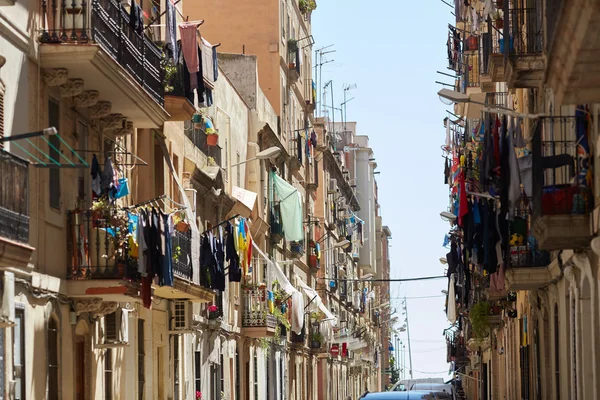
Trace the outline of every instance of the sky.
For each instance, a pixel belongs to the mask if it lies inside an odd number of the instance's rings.
[[[333,79],[334,107],[339,107],[343,100],[343,87],[356,83],[357,88],[348,92],[348,98],[355,97],[347,105],[347,121],[357,121],[357,134],[368,135],[380,173],[377,178],[383,223],[392,231],[390,255],[392,279],[443,275],[444,267],[439,261],[448,251],[441,245],[450,225],[438,215],[448,207],[448,189],[443,180],[444,161],[441,149],[445,135],[443,124],[446,107],[435,93],[443,87],[434,81],[450,82],[436,71],[447,72],[446,47],[447,25],[451,20],[451,9],[439,0],[400,1],[396,0],[317,0],[317,9],[312,13],[313,63],[315,49],[331,45],[335,52],[326,55],[324,60],[334,60],[322,66],[322,83]],[[413,376],[417,377],[448,377],[449,365],[446,361],[446,345],[442,330],[449,327],[444,311],[445,298],[441,291],[447,289],[447,279],[391,284],[392,308],[396,309],[402,322],[401,297],[407,297]],[[407,332],[399,334],[408,351]],[[337,112],[336,121],[341,119]]]

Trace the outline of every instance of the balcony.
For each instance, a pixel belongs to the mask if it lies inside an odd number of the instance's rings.
[[[185,134],[192,142],[197,149],[207,157],[209,166],[217,166],[222,167],[222,149],[219,145],[213,146],[208,146],[207,140],[207,136],[206,132],[202,129],[186,129]]]
[[[272,243],[280,243],[284,237],[283,224],[281,218],[281,213],[278,205],[273,207],[273,208],[270,214],[270,235]]]
[[[568,3],[562,0],[548,0],[546,6],[546,36],[548,40],[547,50],[549,55],[546,75],[548,85],[554,89],[556,104],[575,104],[596,103],[600,102],[600,81],[598,77],[598,65],[600,65],[600,43],[597,39],[600,28],[600,21],[597,17],[600,13],[600,3],[593,1],[575,0]]]
[[[486,98],[486,103],[505,108],[509,108],[513,109],[512,104],[510,106],[508,103],[508,93],[506,92],[490,92],[492,93],[487,93]]]
[[[306,344],[306,331],[304,327],[303,327],[301,332],[300,334],[296,334],[293,332],[290,333],[290,340],[293,346],[296,347],[304,347]]]
[[[504,49],[503,22],[489,20],[488,21],[488,36],[487,38],[488,42],[483,56],[484,60],[487,59],[487,74],[492,83],[505,82],[505,64]],[[511,40],[510,47],[513,48],[513,43]],[[488,53],[487,46],[489,46],[489,51]]]
[[[243,288],[243,303],[242,326],[242,331],[243,335],[253,338],[273,337],[277,326],[277,320],[269,311],[267,300],[267,292],[266,288]]]
[[[546,61],[543,53],[544,45],[544,34],[542,26],[542,14],[541,5],[535,8],[535,2],[531,2],[534,7],[524,8],[510,8],[505,16],[503,44],[503,50],[505,57],[505,78],[509,88],[538,88],[544,76]],[[505,2],[506,11],[509,2]]]
[[[110,214],[106,211],[72,210],[67,212],[67,246],[68,256],[67,277],[70,294],[74,296],[104,294],[126,294],[135,297],[139,296],[141,277],[138,271],[138,258],[129,246],[127,225],[123,225],[122,219],[123,215],[118,215],[116,211]],[[172,299],[188,299],[192,301],[208,302],[213,300],[213,292],[204,288],[199,285],[199,277],[195,277],[192,269],[191,244],[191,232],[183,233],[176,230],[172,242],[173,286],[153,286],[155,296]],[[85,280],[84,284],[77,283]]]
[[[520,243],[520,245],[510,247],[510,268],[506,272],[506,290],[510,291],[527,290],[532,290],[543,286],[549,283],[551,278],[547,268],[550,263],[550,253],[545,251],[540,251],[535,243]]]
[[[117,0],[94,0],[90,3],[84,2],[69,2],[54,0],[42,0],[42,32],[40,38],[40,62],[45,71],[45,83],[50,86],[60,86],[63,96],[76,97],[76,104],[82,107],[98,106],[99,110],[93,109],[93,115],[105,117],[112,112],[121,114],[140,128],[159,128],[169,117],[164,108],[163,70],[161,66],[162,52],[144,33],[138,33],[131,26],[128,14]]]
[[[593,167],[587,135],[589,121],[584,117],[547,117],[539,121],[533,140],[533,177],[532,182],[534,223],[533,233],[541,250],[557,250],[586,248],[592,235],[591,220],[590,214],[594,207],[594,198],[591,186],[593,179]]]
[[[129,246],[126,238],[127,232],[122,230],[117,224],[98,213],[91,211],[72,210],[67,212],[67,239],[68,259],[67,280],[107,279],[120,279],[139,282],[140,276],[137,270],[137,260],[130,256]]]
[[[288,71],[288,75],[290,82],[292,85],[297,82],[300,76],[300,71],[301,66],[300,59],[300,50],[301,49],[297,48],[293,53],[289,53]]]
[[[4,150],[0,150],[0,241],[4,250],[0,254],[0,267],[16,267],[27,268],[33,249],[29,245],[29,214],[28,210],[29,202],[28,195],[29,163],[22,159]]]
[[[296,259],[300,259],[305,253],[304,246],[302,242],[291,242],[290,245],[290,249],[291,257]]]
[[[290,168],[292,171],[297,173],[303,165],[303,160],[305,153],[305,149],[303,144],[302,137],[298,132],[294,132],[295,138],[289,141],[289,153],[291,157]]]
[[[312,193],[316,191],[318,187],[319,183],[319,169],[318,167],[319,163],[315,160],[313,160],[313,164],[308,169],[306,176],[307,181],[306,188],[307,192]]]
[[[194,101],[194,92],[185,89],[184,78],[183,63],[176,66],[171,66],[169,71],[164,73],[170,76],[164,78],[166,82],[165,89],[165,108],[170,115],[169,121],[191,121],[195,112]]]

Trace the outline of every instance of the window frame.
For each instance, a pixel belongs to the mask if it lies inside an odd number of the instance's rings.
[[[145,348],[145,320],[140,318],[138,321],[138,336],[137,340],[138,364],[138,381],[138,400],[144,400],[145,396],[145,355],[146,357]]]
[[[22,393],[20,393],[20,397],[17,397],[16,390],[17,386],[15,382],[15,400],[26,400],[26,383],[25,358],[26,354],[25,345],[25,311],[23,307],[15,306],[15,325],[13,329],[13,378],[16,383],[17,381],[17,367],[20,368],[19,378],[21,382]],[[15,356],[19,353],[21,364],[17,364],[15,361]],[[15,332],[18,325],[20,329],[18,339]],[[20,347],[19,352],[15,347],[18,342]],[[20,320],[20,324],[16,322]]]
[[[48,319],[47,326],[47,371],[48,387],[47,400],[60,400],[60,388],[59,384],[60,374],[60,352],[59,348],[60,334],[60,326],[58,318],[52,314]]]
[[[114,392],[113,384],[114,374],[113,361],[113,357],[112,348],[106,348],[104,355],[104,370],[103,374],[104,380],[104,400],[112,400]]]

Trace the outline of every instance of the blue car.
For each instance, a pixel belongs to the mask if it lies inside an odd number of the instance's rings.
[[[408,391],[406,392],[379,392],[369,393],[361,397],[360,400],[424,400],[436,400],[436,396],[428,391]]]

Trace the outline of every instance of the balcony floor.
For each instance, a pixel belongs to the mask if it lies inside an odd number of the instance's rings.
[[[525,55],[511,56],[505,68],[506,79],[509,88],[535,88],[539,87],[543,80],[545,68],[545,57],[541,53],[534,55]]]
[[[533,227],[533,233],[538,241],[539,249],[547,251],[555,250],[578,249],[589,247],[590,240],[592,235],[592,228],[590,214],[584,215],[545,215],[537,218]]]
[[[165,121],[169,119],[169,115],[164,108],[155,101],[151,95],[147,92],[108,54],[99,45],[93,44],[40,44],[40,55],[41,67],[46,69],[59,68],[64,68],[68,70],[69,78],[78,78],[84,80],[85,90],[98,90],[101,101],[108,101],[112,103],[112,113],[122,114],[138,128],[157,128],[163,125]]]
[[[570,5],[564,6],[557,26],[555,30],[556,34],[552,45],[551,56],[546,73],[546,83],[554,89],[557,104],[571,104],[594,103],[600,102],[600,79],[599,75],[600,53],[600,3],[591,1],[575,0]]]

